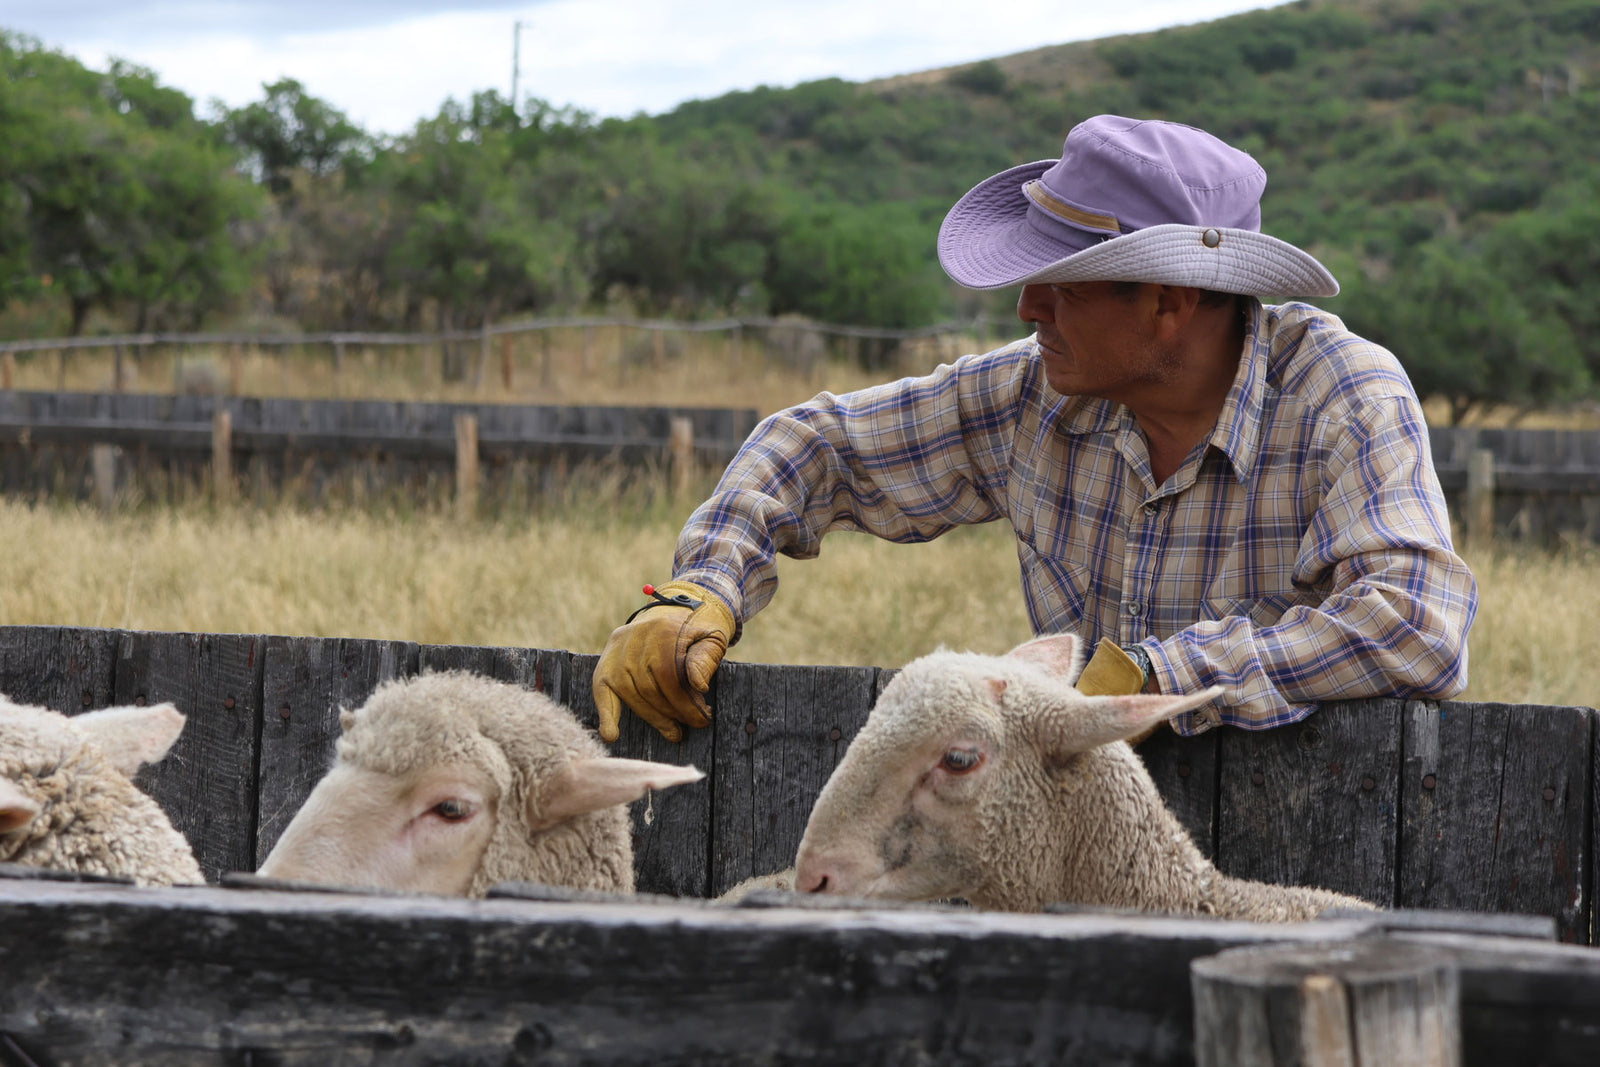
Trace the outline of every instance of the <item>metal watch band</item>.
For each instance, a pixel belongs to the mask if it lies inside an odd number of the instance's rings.
[[[1153,664],[1147,652],[1140,645],[1125,645],[1121,648],[1140,668],[1142,675],[1141,689],[1148,685],[1153,675]]]

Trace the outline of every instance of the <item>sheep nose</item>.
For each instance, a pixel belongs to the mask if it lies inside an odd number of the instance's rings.
[[[806,893],[825,893],[830,891],[832,879],[828,870],[819,868],[799,869],[796,876],[796,891]]]

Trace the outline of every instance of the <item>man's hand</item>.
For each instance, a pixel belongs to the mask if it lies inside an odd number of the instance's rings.
[[[1146,689],[1146,681],[1142,667],[1113,641],[1103,637],[1098,643],[1093,654],[1077,679],[1075,687],[1086,695],[1125,695],[1136,694]],[[1149,737],[1157,727],[1152,726],[1127,739],[1130,744],[1137,745]]]
[[[1140,693],[1146,685],[1143,670],[1120,646],[1106,638],[1102,638],[1076,681],[1075,688],[1086,695],[1128,695]]]
[[[680,723],[698,728],[710,724],[711,710],[705,699],[712,677],[737,629],[731,609],[717,596],[691,582],[674,581],[655,588],[652,602],[609,635],[593,675],[592,690],[599,716],[599,734],[606,743],[618,740],[621,710],[624,703],[671,742],[683,738]],[[696,606],[662,603],[684,597]]]

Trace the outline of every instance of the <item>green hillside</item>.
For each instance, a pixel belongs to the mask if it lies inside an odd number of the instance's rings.
[[[944,280],[933,257],[933,235],[951,201],[978,180],[1015,163],[1054,155],[1073,122],[1106,111],[1201,125],[1257,156],[1269,173],[1264,228],[1318,253],[1346,286],[1327,306],[1398,352],[1422,392],[1450,397],[1459,411],[1485,398],[1538,404],[1594,395],[1600,363],[1600,211],[1600,5],[1591,0],[1300,0],[1289,5],[1161,32],[1064,45],[866,84],[827,80],[688,103],[663,116],[601,121],[530,100],[517,110],[493,92],[447,105],[404,137],[376,141],[290,81],[269,87],[260,104],[203,118],[149,71],[93,72],[15,36],[0,45],[0,200],[0,331],[274,320],[311,328],[467,325],[510,314],[603,306],[665,314],[798,313],[833,321],[905,327],[981,312],[1002,317],[1012,297],[963,293]]]

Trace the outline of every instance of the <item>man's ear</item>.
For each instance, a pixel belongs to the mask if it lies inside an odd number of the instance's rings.
[[[1087,697],[1075,692],[1050,707],[1037,723],[1038,737],[1047,756],[1058,763],[1093,747],[1129,738],[1187,711],[1203,706],[1222,694],[1223,687],[1214,686],[1198,693],[1173,695],[1149,694]]]
[[[1158,341],[1169,341],[1176,337],[1193,318],[1199,305],[1200,291],[1197,287],[1157,284],[1151,286],[1154,303],[1153,309],[1155,334]]]

